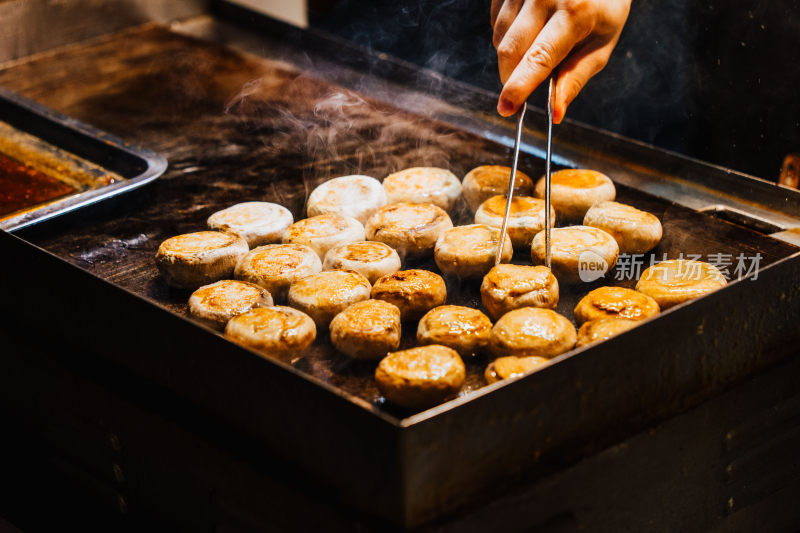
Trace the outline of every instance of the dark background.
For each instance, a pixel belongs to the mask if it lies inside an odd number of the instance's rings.
[[[800,48],[800,0],[695,1],[689,0],[633,0],[630,17],[609,66],[592,80],[568,111],[567,117],[684,154],[767,179],[777,180],[785,154],[800,151],[800,113],[798,52]],[[489,0],[318,0],[310,4],[310,25],[380,51],[385,52],[467,82],[499,93],[496,55],[491,43],[492,30],[489,26]],[[539,89],[529,101],[541,106],[544,92]]]

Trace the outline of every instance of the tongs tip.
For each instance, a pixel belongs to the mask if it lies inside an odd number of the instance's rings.
[[[517,170],[524,116],[527,108],[527,102],[523,102],[522,106],[519,108],[517,122],[513,157],[512,168],[509,177],[508,188],[506,196],[506,207],[496,252],[495,261],[495,266],[500,264],[506,236],[507,227]]]
[[[555,85],[554,76],[550,76],[549,85],[547,107],[547,116],[548,122],[546,152],[546,167],[545,190],[545,263],[547,268],[551,268],[551,170],[552,148],[552,135],[554,108],[555,92]]]

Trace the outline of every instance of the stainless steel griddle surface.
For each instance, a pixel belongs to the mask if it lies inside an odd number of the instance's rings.
[[[54,109],[133,142],[150,147],[168,158],[170,165],[163,179],[118,201],[38,228],[22,231],[19,236],[96,275],[183,315],[189,293],[169,288],[159,276],[152,259],[159,243],[172,235],[204,229],[206,218],[215,211],[241,201],[266,200],[286,205],[297,219],[303,218],[305,197],[317,184],[334,176],[359,173],[381,178],[394,170],[414,166],[442,166],[461,176],[479,164],[508,164],[509,149],[470,133],[369,100],[353,92],[300,72],[285,62],[258,58],[151,26],[132,30],[1,69],[0,84]],[[652,253],[658,258],[676,258],[681,254],[761,254],[761,268],[798,251],[794,247],[739,226],[620,185],[617,199],[653,213],[664,223],[664,240]],[[355,363],[333,351],[324,332],[297,368],[378,406],[381,398],[373,382],[374,363]],[[590,289],[607,284],[633,287],[635,279],[616,280],[613,271],[605,280],[582,286],[563,286],[558,311],[573,319],[572,308]],[[480,307],[479,282],[448,281],[449,303]],[[468,361],[469,375],[464,394],[484,385],[482,374],[486,359]],[[545,170],[542,160],[524,154],[519,167],[536,178]],[[403,346],[411,346],[417,324],[405,324]],[[472,223],[471,217],[462,206],[453,223]],[[437,270],[432,261],[403,265]],[[516,255],[515,262],[530,263],[528,252]]]
[[[477,164],[508,163],[512,125],[492,116],[493,97],[416,68],[244,12],[216,13],[171,27],[144,26],[0,66],[0,85],[134,144],[149,146],[171,162],[163,178],[129,195],[12,235],[0,234],[0,292],[12,305],[0,308],[3,321],[26,338],[43,338],[53,345],[52,356],[87,370],[109,386],[119,382],[139,394],[159,393],[158,413],[175,403],[188,417],[236,447],[253,444],[251,460],[268,457],[294,465],[348,506],[400,526],[413,527],[486,502],[521,483],[529,483],[717,395],[797,351],[800,254],[792,246],[694,210],[718,203],[756,214],[785,228],[795,225],[800,213],[800,194],[572,123],[558,127],[554,146],[555,163],[597,168],[617,179],[619,199],[655,213],[664,223],[665,237],[656,254],[762,254],[760,275],[675,309],[609,341],[559,357],[557,362],[531,375],[491,385],[423,413],[402,412],[380,404],[371,379],[373,365],[354,365],[321,342],[294,368],[272,363],[185,319],[186,292],[170,290],[156,272],[152,259],[159,242],[172,235],[201,229],[209,213],[242,200],[265,199],[283,203],[301,218],[307,192],[329,177],[359,172],[379,177],[412,164],[444,166],[461,175]],[[536,178],[544,171],[540,112],[530,109],[521,168]],[[465,287],[449,281],[450,301],[478,305],[476,284]],[[559,310],[569,316],[576,300],[597,284],[563,292]],[[481,386],[484,361],[470,362],[470,389]]]

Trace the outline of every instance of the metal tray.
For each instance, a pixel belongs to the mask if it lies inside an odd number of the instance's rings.
[[[390,114],[379,108],[349,130],[359,136],[337,138],[337,157],[308,158],[322,127],[304,143],[286,134],[303,128],[288,129],[282,121],[299,115],[326,124],[314,114],[318,95],[348,80],[346,67],[334,68],[319,58],[341,50],[306,33],[288,35],[260,21],[257,35],[214,21],[194,29],[202,40],[157,27],[143,28],[0,72],[0,80],[51,79],[60,71],[84,73],[58,94],[45,94],[46,83],[28,87],[28,94],[44,95],[57,107],[123,130],[122,136],[147,138],[174,161],[166,177],[120,211],[76,215],[65,225],[47,224],[12,235],[0,234],[0,250],[16,259],[1,266],[0,291],[15,306],[1,311],[4,323],[57,339],[84,354],[89,367],[112,367],[144,391],[149,383],[190,408],[203,425],[217,424],[225,444],[253,439],[257,453],[291,462],[344,503],[374,517],[408,527],[422,524],[541,476],[706,400],[790,354],[800,313],[800,254],[780,241],[675,203],[693,193],[665,189],[674,175],[693,181],[739,183],[727,197],[793,219],[799,198],[766,183],[742,181],[727,172],[576,125],[561,126],[556,151],[567,165],[622,169],[625,197],[644,208],[673,209],[675,227],[702,252],[712,245],[770,253],[757,281],[746,280],[667,312],[610,341],[566,354],[538,373],[487,386],[424,413],[394,413],[348,391],[325,367],[295,368],[262,358],[197,325],[182,313],[187,294],[167,288],[152,265],[155,248],[162,238],[197,229],[212,211],[256,193],[288,205],[299,217],[309,185],[365,164],[377,175],[386,175],[387,166],[446,156],[459,174],[480,162],[499,162],[508,158],[502,140],[512,129],[479,117],[414,115],[397,108],[423,99],[384,85],[396,105]],[[52,298],[52,288],[41,279],[59,279],[58,298],[71,302],[70,311],[41,327],[42,302]],[[525,168],[540,170],[541,131],[526,132]],[[221,45],[236,39],[248,42],[267,59]],[[381,144],[381,125],[387,124],[408,134]],[[442,88],[480,101],[481,95],[439,79]],[[277,109],[252,96],[261,79]],[[377,77],[361,76],[360,95],[381,84]],[[365,137],[374,140],[370,159],[356,157]],[[114,91],[99,91],[91,81],[113,77]],[[195,92],[185,90],[191,80],[214,81]],[[282,146],[264,146],[261,135],[286,140]],[[379,58],[362,54],[365,65],[384,65]],[[229,105],[244,85],[244,97]]]
[[[0,229],[8,231],[17,230],[113,197],[141,186],[159,177],[167,168],[167,159],[153,152],[129,145],[122,140],[4,89],[0,87],[0,123],[4,123],[45,143],[53,150],[47,155],[68,165],[82,164],[92,167],[99,167],[121,178],[107,185],[92,186],[54,201],[46,202],[5,218],[0,217]]]

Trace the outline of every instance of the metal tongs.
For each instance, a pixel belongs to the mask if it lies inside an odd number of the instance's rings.
[[[549,81],[547,108],[547,117],[548,121],[546,153],[545,194],[545,245],[546,249],[545,262],[547,267],[551,268],[551,209],[550,200],[551,178],[552,133],[553,121],[553,104],[555,97],[555,84],[552,76]],[[516,177],[524,116],[527,108],[528,103],[524,102],[518,114],[512,168],[509,179],[505,212],[500,234],[500,241],[497,248],[495,260],[495,266],[500,263],[504,245]]]

